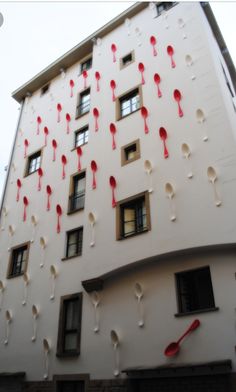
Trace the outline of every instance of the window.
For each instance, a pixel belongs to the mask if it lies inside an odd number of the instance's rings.
[[[48,84],[44,86],[41,88],[41,96],[48,92],[49,90],[49,88],[50,84]]]
[[[89,70],[92,66],[92,57],[87,58],[85,61],[84,60],[81,64],[81,73],[85,70]]]
[[[179,273],[176,274],[176,280],[178,300],[178,309],[179,313],[185,313],[195,311],[199,311],[207,309],[215,308],[215,304],[211,279],[210,271],[209,267],[206,267],[198,269]]]
[[[28,259],[29,249],[29,243],[27,243],[12,249],[8,270],[7,277],[10,278],[18,276],[24,274],[25,271],[26,273]]]
[[[168,10],[177,4],[177,2],[165,2],[157,4],[156,3],[157,15],[157,16],[161,15],[163,11],[167,11]]]
[[[79,256],[82,254],[82,250],[83,232],[83,228],[82,227],[75,229],[68,232],[67,233],[66,256],[66,258],[74,257]]]
[[[76,117],[82,116],[84,114],[88,113],[90,110],[90,88],[86,90],[79,94],[78,98],[78,102],[77,109]]]
[[[58,392],[84,392],[88,390],[89,379],[89,375],[87,374],[69,374],[63,375],[59,374],[61,375],[54,375],[53,378],[53,391]]]
[[[26,176],[27,175],[31,174],[35,172],[40,168],[41,162],[41,150],[37,152],[28,157],[26,172]]]
[[[116,119],[118,120],[138,110],[142,106],[141,87],[137,87],[139,88],[136,88],[116,99]]]
[[[140,144],[139,140],[137,140],[133,142],[126,145],[121,148],[121,165],[123,166],[136,160],[140,158]]]
[[[122,239],[145,232],[151,229],[150,217],[149,196],[148,191],[139,195],[127,199],[117,203],[117,238],[118,240]]]
[[[75,132],[75,148],[84,144],[88,143],[88,139],[89,131],[88,126],[85,127]]]
[[[84,392],[85,390],[85,388],[84,381],[62,381],[57,384],[57,388],[56,391],[59,392]]]
[[[70,295],[61,297],[60,305],[59,326],[58,331],[57,352],[57,356],[78,356],[80,353],[80,343],[81,327],[82,305],[82,293],[77,293]]]
[[[71,193],[69,199],[69,211],[67,212],[71,213],[79,210],[84,208],[85,200],[85,194],[86,178],[86,174],[87,173],[83,172],[81,174],[75,175],[71,177],[71,187],[70,185]]]
[[[132,51],[132,52],[128,54],[122,58],[120,60],[120,69],[122,69],[134,62],[135,58],[134,60],[134,51]]]

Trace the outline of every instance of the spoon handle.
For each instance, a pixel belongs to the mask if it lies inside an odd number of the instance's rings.
[[[215,182],[212,182],[213,186],[214,194],[215,205],[218,206],[220,206],[222,202],[221,201],[220,199],[217,191]]]
[[[163,139],[164,149],[164,158],[168,158],[169,155],[165,140],[166,139]]]

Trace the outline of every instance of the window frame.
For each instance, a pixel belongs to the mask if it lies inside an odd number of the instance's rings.
[[[79,227],[72,229],[66,232],[66,236],[65,251],[65,258],[64,256],[61,260],[63,261],[78,257],[82,256],[83,244],[83,226],[79,226]],[[73,255],[68,256],[69,242],[69,235],[75,233],[73,232],[78,232],[78,236],[79,236],[79,232],[82,232],[81,251],[80,253],[77,253]],[[77,237],[77,241],[79,242],[78,239]],[[79,244],[77,245],[79,248]]]
[[[76,145],[76,142],[77,136],[79,133],[83,133],[87,131],[88,132],[88,136],[87,139],[89,139],[89,126],[88,124],[79,129],[74,132],[74,146],[73,150],[80,146],[80,147],[87,144],[88,142],[89,141],[85,141],[81,144]],[[82,139],[85,140],[85,138]]]
[[[89,113],[91,108],[91,88],[89,87],[87,87],[87,88],[79,93],[78,92],[77,101],[76,110],[76,114],[75,118],[77,119]],[[90,96],[89,103],[89,110],[85,112],[81,113],[81,107],[82,101],[81,103],[82,97],[82,96],[87,95],[89,95]],[[88,94],[85,93],[89,92],[88,93]]]
[[[140,141],[141,140],[137,139],[136,140],[125,145],[121,147],[121,166],[124,166],[135,161],[136,160],[140,159],[141,155],[140,148]],[[126,158],[126,150],[129,148],[133,146],[134,145],[136,145],[136,150],[135,155],[133,158],[129,159]]]
[[[60,384],[64,382],[68,382],[84,381],[84,392],[87,392],[89,387],[89,382],[90,378],[89,374],[61,374],[59,375],[53,375],[53,392],[61,392],[61,388]]]
[[[132,237],[142,234],[151,230],[151,220],[150,207],[149,192],[145,191],[117,202],[116,209],[116,240],[125,240]],[[144,230],[136,232],[130,235],[124,236],[122,235],[123,231],[122,210],[125,205],[140,199],[143,198],[144,200],[146,211],[146,227]]]
[[[85,204],[86,186],[86,170],[82,170],[79,172],[77,172],[71,175],[70,178],[69,194],[68,203],[67,214],[69,215],[75,213],[84,209],[85,208]],[[71,210],[71,200],[74,195],[74,191],[75,179],[77,177],[85,178],[85,182],[84,197],[84,203],[83,207]]]
[[[132,51],[128,53],[122,57],[120,59],[120,70],[121,70],[127,67],[133,63],[135,62],[135,53],[133,49]],[[124,59],[129,56],[130,54],[131,56],[131,61],[129,63],[125,64],[123,62]]]
[[[116,121],[119,121],[135,113],[140,110],[143,105],[142,87],[143,86],[139,85],[135,87],[134,87],[131,89],[130,89],[121,95],[117,97],[115,102],[116,106]],[[136,91],[136,89],[139,96],[139,108],[123,116],[121,114],[121,102],[130,96],[131,99],[132,97],[132,93],[133,93]]]
[[[82,74],[83,70],[90,70],[92,68],[93,64],[93,58],[92,53],[83,58],[80,62],[80,75]],[[83,64],[87,63],[91,58],[91,65],[88,69],[87,67],[83,69]]]
[[[27,159],[25,167],[24,176],[25,177],[27,177],[37,172],[38,170],[42,165],[43,149],[39,149],[41,150],[38,150],[26,157]],[[33,158],[34,154],[35,155],[39,153],[40,155],[39,154],[40,158],[40,163],[39,167],[35,170],[29,173],[30,163]]]
[[[78,293],[71,294],[69,295],[61,296],[60,301],[59,319],[58,324],[57,350],[56,357],[76,357],[80,355],[81,341],[82,314],[82,306],[83,298],[82,291]],[[78,315],[77,338],[77,342],[76,349],[72,350],[65,350],[65,339],[66,333],[65,335],[66,312],[66,302],[74,301],[78,300]]]
[[[163,1],[165,2],[162,2],[155,4],[157,13],[156,17],[158,17],[162,15],[163,11],[166,12],[170,10],[172,8],[178,4],[178,2],[169,2]],[[162,6],[163,6],[164,9],[161,11],[159,11],[159,7]]]
[[[11,247],[11,252],[8,264],[6,279],[11,279],[16,277],[24,275],[24,274],[27,270],[29,257],[30,243],[30,241],[29,241],[16,246],[15,245],[12,249]],[[13,269],[13,265],[14,259],[13,255],[15,251],[22,249],[20,248],[25,248],[26,246],[26,252],[25,267],[23,271],[22,269],[20,273],[18,273],[12,274],[11,272]]]
[[[49,92],[50,87],[50,83],[48,83],[44,85],[41,89],[40,96],[43,96]]]

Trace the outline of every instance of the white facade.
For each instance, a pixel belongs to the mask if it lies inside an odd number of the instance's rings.
[[[92,68],[88,70],[87,86],[91,88],[91,112],[76,119],[77,96],[83,89],[84,81],[80,71],[81,60],[91,52],[83,53],[66,71],[64,78],[59,74],[50,81],[49,91],[42,96],[40,87],[24,100],[2,205],[0,244],[1,271],[0,278],[5,288],[2,292],[2,308],[0,314],[0,372],[26,371],[27,381],[42,380],[45,373],[42,342],[45,337],[52,344],[49,356],[49,381],[56,374],[90,374],[90,379],[110,379],[114,377],[114,356],[109,332],[114,329],[120,337],[120,369],[173,364],[187,364],[230,359],[235,372],[235,258],[236,218],[235,205],[236,131],[233,101],[224,77],[222,65],[230,80],[227,67],[200,3],[179,3],[157,18],[148,4],[130,18],[130,23],[123,22],[102,37],[101,46],[89,44],[92,49]],[[151,229],[145,233],[122,240],[116,240],[116,208],[112,208],[109,177],[114,176],[117,183],[115,194],[117,202],[149,190],[150,184],[144,165],[146,159],[152,163],[151,177],[153,192],[149,193]],[[175,317],[178,312],[175,279],[176,273],[206,266],[210,267],[216,311]],[[56,357],[60,296],[83,292],[80,356],[74,358],[60,358]],[[81,167],[86,171],[85,208],[68,216],[67,211],[71,175],[77,172],[78,159],[74,145],[74,132],[89,124],[89,142],[82,147]],[[144,134],[144,125],[140,110],[120,120],[116,120],[116,103],[112,101],[111,80],[116,82],[115,96],[118,97],[141,85],[142,103],[148,110],[148,134]],[[30,241],[33,235],[34,241],[30,243],[27,270],[29,277],[26,305],[22,306],[25,284],[22,276],[6,279],[11,248]],[[94,334],[94,311],[90,294],[86,293],[81,282],[100,277],[105,281],[99,302],[100,331]],[[83,226],[83,244],[81,256],[65,260],[66,231]],[[179,354],[171,359],[164,355],[165,346],[178,338],[196,317],[202,324],[184,343]],[[41,167],[43,171],[41,192],[37,190],[38,172],[24,177],[27,157],[41,149],[42,153]],[[140,143],[140,159],[121,167],[121,147],[138,139]],[[134,288],[137,281],[143,287],[144,327],[138,328],[138,311]],[[214,185],[208,180],[207,167],[214,167],[217,177],[215,184],[221,205],[215,206]],[[31,341],[33,326],[32,307],[34,303],[39,309],[36,341]],[[168,159],[163,158],[163,143],[159,135],[160,126],[167,130]],[[51,285],[50,265],[56,266],[55,299],[50,301]],[[119,60],[134,50],[135,61],[121,70]],[[5,345],[5,310],[11,310],[9,342]],[[176,88],[182,93],[181,106],[184,116],[179,118],[177,104],[172,96]],[[91,247],[91,226],[87,217],[91,211],[95,217],[95,245]],[[56,204],[62,206],[61,233],[56,233]],[[92,172],[90,166],[92,160],[96,161],[98,168],[96,175],[97,188],[92,190]],[[161,77],[162,98],[158,98],[153,76],[157,72]],[[51,210],[46,212],[46,185],[52,187]],[[112,140],[109,128],[111,122],[116,124],[116,149],[112,150]],[[176,67],[172,69],[166,47],[173,45]],[[172,200],[168,200],[165,190],[166,183],[172,184],[175,193]],[[96,106],[99,111],[99,129],[95,133],[93,110]],[[184,158],[181,149],[183,142],[189,146],[191,153],[189,159]],[[23,196],[28,197],[27,218],[23,223]],[[66,176],[62,181],[62,153],[67,157]],[[156,37],[157,56],[154,56],[149,40],[152,35]],[[52,138],[57,140],[56,161],[52,161]],[[138,68],[140,61],[145,65],[143,86]],[[16,203],[17,179],[21,179],[20,200]],[[95,71],[100,73],[100,92],[96,91]],[[70,132],[66,133],[66,112],[71,115]],[[117,62],[112,61],[111,46],[115,42]],[[57,122],[57,103],[62,104],[61,121]],[[74,96],[70,97],[70,79],[75,81]],[[49,132],[46,148],[43,129],[47,125]],[[37,136],[37,115],[43,119]],[[24,159],[24,139],[30,142]],[[37,220],[35,234],[31,219],[33,214]],[[45,251],[40,244],[40,236],[46,239]],[[43,73],[37,77],[43,87],[44,83]],[[170,213],[176,213],[176,220],[170,221]],[[9,235],[9,224],[14,228],[14,235]],[[204,114],[204,120],[197,115],[199,108]],[[45,255],[44,267],[39,267]],[[194,177],[187,178],[191,171]]]

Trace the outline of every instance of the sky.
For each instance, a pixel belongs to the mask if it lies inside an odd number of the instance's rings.
[[[6,172],[3,170],[9,161],[11,149],[16,128],[20,105],[11,97],[12,92],[18,88],[55,60],[133,4],[133,2],[115,1],[104,2],[50,1],[10,1],[0,2],[0,12],[4,18],[3,24],[0,28],[0,132],[1,136],[0,143],[0,201]],[[211,6],[228,48],[234,62],[236,64],[235,28],[236,2],[210,2]]]

